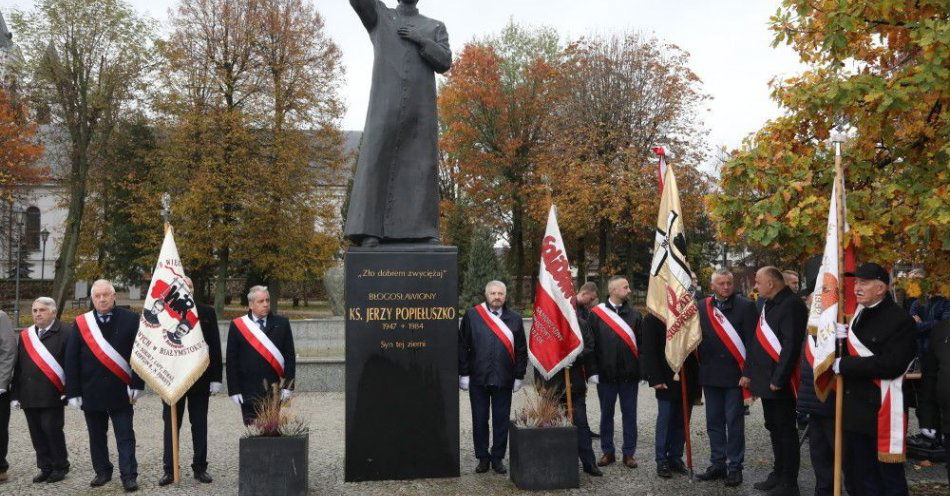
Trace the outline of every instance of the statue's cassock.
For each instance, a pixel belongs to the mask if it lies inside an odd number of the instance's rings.
[[[438,237],[438,137],[435,72],[444,73],[451,67],[452,57],[445,26],[441,22],[419,15],[414,6],[415,0],[400,0],[399,8],[391,9],[379,0],[350,0],[370,36],[374,49],[374,63],[371,93],[362,142],[348,209],[345,230],[346,237],[358,244],[368,237],[402,241],[434,239]],[[399,34],[400,28],[409,28],[412,38]]]

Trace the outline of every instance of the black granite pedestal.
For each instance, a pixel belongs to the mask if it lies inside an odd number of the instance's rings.
[[[351,248],[345,258],[346,349],[346,417],[345,478],[346,482],[459,476],[459,409],[457,341],[458,337],[457,248],[432,245],[383,245],[373,249]]]

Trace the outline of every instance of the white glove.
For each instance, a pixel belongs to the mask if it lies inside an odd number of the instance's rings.
[[[219,393],[222,387],[222,383],[218,382],[211,382],[210,385],[210,394],[214,395],[215,394]]]
[[[12,409],[16,410],[20,409],[21,405],[19,401],[15,400],[12,400],[10,404]],[[934,436],[929,436],[932,437]]]
[[[470,377],[468,376],[460,376],[459,381],[459,387],[460,389],[465,391],[469,390],[470,381]]]
[[[599,384],[599,375],[595,375],[597,374],[590,376],[588,379],[588,383],[593,384]]]
[[[131,402],[135,402],[141,395],[143,392],[143,390],[137,389],[132,389],[131,387],[127,387],[128,395]]]
[[[840,364],[841,358],[836,358],[834,362],[833,363],[833,367],[832,367],[835,374],[839,374],[840,376]]]
[[[930,439],[935,439],[936,435],[936,430],[934,429],[929,429],[924,428],[920,429],[920,431],[923,435]]]
[[[238,394],[230,396],[230,398],[235,404],[239,406],[243,404],[244,400],[242,394]]]
[[[291,398],[292,393],[291,390],[287,389],[281,389],[280,393],[280,397],[281,401],[285,401]]]
[[[847,339],[848,335],[848,328],[849,330],[848,324],[842,323],[836,323],[836,339]]]
[[[5,389],[0,389],[0,395],[4,394],[8,391]]]
[[[72,408],[77,410],[81,409],[82,405],[82,399],[83,398],[79,397],[68,398],[68,406]]]
[[[518,392],[523,386],[523,381],[519,379],[515,379],[514,381],[513,388],[513,392]]]

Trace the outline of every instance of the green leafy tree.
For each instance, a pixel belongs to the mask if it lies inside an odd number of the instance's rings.
[[[489,281],[496,280],[505,281],[504,272],[498,258],[495,253],[493,245],[493,237],[490,232],[484,229],[476,229],[473,233],[469,249],[467,265],[464,277],[464,283],[459,303],[462,310],[484,301],[485,286]]]
[[[788,43],[809,68],[799,76],[773,81],[773,96],[787,114],[770,122],[744,142],[721,169],[720,191],[708,198],[720,239],[732,242],[743,240],[755,248],[772,250],[781,261],[798,262],[820,252],[834,170],[830,135],[837,126],[846,133],[843,150],[851,240],[859,247],[860,258],[890,264],[900,261],[926,265],[928,274],[946,278],[950,262],[950,215],[948,189],[950,149],[950,16],[945,0],[898,2],[886,0],[831,1],[785,0],[771,20],[775,44]]]
[[[120,0],[39,0],[33,11],[26,13],[16,12],[12,17],[13,26],[18,33],[25,60],[26,86],[42,107],[50,109],[53,122],[64,127],[69,135],[69,164],[62,179],[67,189],[67,214],[61,250],[56,265],[53,294],[61,313],[68,286],[72,282],[80,240],[87,195],[87,181],[95,150],[108,140],[117,116],[127,109],[142,88],[143,75],[149,67],[154,29],[150,23],[138,16],[128,4]]]

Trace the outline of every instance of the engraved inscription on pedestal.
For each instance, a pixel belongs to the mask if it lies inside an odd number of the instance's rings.
[[[346,254],[346,444],[345,481],[404,479],[459,476],[459,456],[457,350],[457,251],[455,247],[424,246],[368,249],[352,248]]]

